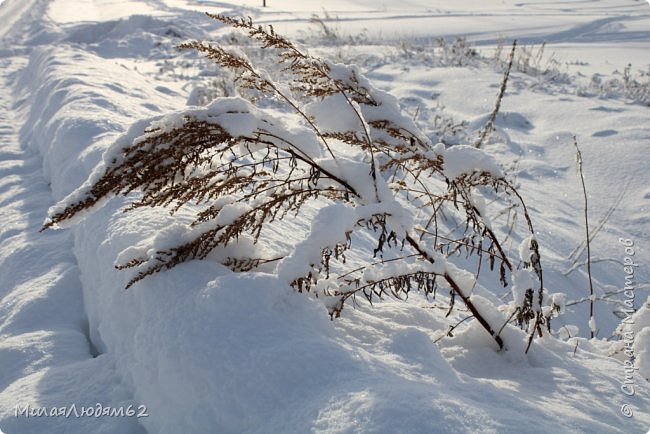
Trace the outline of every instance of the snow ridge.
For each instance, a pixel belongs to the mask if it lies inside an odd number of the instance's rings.
[[[542,432],[644,433],[650,425],[648,382],[648,301],[631,318],[635,354],[640,357],[633,398],[620,392],[626,373],[624,352],[606,356],[617,347],[605,339],[543,337],[524,357],[526,334],[511,326],[502,330],[511,350],[498,354],[480,326],[469,320],[450,330],[463,316],[446,318],[442,309],[421,299],[359,305],[331,323],[318,301],[292,293],[283,278],[310,259],[296,254],[284,261],[278,274],[235,274],[211,261],[194,261],[151,277],[125,292],[128,274],[114,269],[114,260],[161,234],[176,236],[173,221],[148,208],[124,215],[122,198],[115,198],[71,229],[38,233],[48,207],[81,187],[109,154],[102,155],[134,121],[177,111],[191,91],[182,72],[159,72],[188,61],[172,49],[177,38],[166,30],[183,31],[173,22],[198,22],[191,2],[166,1],[154,12],[147,2],[83,1],[84,13],[106,9],[106,41],[85,38],[93,33],[83,26],[103,25],[101,17],[89,15],[79,24],[70,0],[30,1],[6,0],[0,7],[0,112],[4,121],[0,128],[0,408],[0,430],[9,433],[73,432],[123,433],[233,432]],[[638,246],[647,244],[648,176],[643,154],[647,151],[647,109],[616,100],[567,97],[525,87],[528,77],[514,75],[519,87],[506,97],[490,152],[498,160],[517,157],[518,180],[534,199],[533,216],[540,216],[536,239],[544,249],[546,289],[565,293],[546,297],[559,308],[555,326],[575,337],[576,323],[588,330],[580,304],[568,305],[585,294],[582,272],[566,272],[566,254],[581,241],[571,213],[580,206],[572,192],[572,151],[561,143],[575,132],[592,140],[585,148],[586,161],[594,162],[586,179],[600,195],[592,203],[605,211],[619,194],[614,185],[626,185],[625,195],[594,242],[605,257],[597,277],[615,300],[615,282],[622,282],[615,239],[633,235]],[[383,49],[375,47],[371,77],[412,111],[436,113],[431,93],[436,91],[460,119],[478,119],[491,109],[493,91],[484,82],[498,82],[499,75],[479,69],[374,64]],[[146,405],[148,418],[16,418],[15,407],[93,406],[98,402],[113,407]],[[581,38],[596,35],[609,22],[605,35],[628,35],[631,30],[612,25],[620,21],[634,27],[635,19],[612,19],[581,28],[575,24],[580,14],[564,14],[541,11],[542,27],[557,38],[567,38],[582,28]],[[417,0],[404,7],[417,17],[404,17],[404,11],[378,11],[372,2],[359,0],[334,3],[368,16],[399,17],[385,22],[403,26],[433,15],[439,24],[460,17],[425,11],[431,6]],[[325,209],[319,214],[291,221],[296,233],[276,234],[279,247],[285,238],[312,243],[323,234],[302,237],[317,219],[340,218],[347,227],[365,210]],[[476,304],[496,305],[515,297],[509,309],[520,304],[530,276],[520,270],[512,293],[493,292],[481,284],[464,286]],[[298,6],[276,0],[277,10],[264,13],[252,7],[246,11],[275,21],[312,7],[286,26],[301,23],[319,9],[307,1]],[[520,29],[532,23],[521,12],[557,6],[507,1],[494,7],[516,16],[521,35],[540,39]],[[480,157],[448,165],[449,177],[477,167],[497,174],[493,159]],[[649,257],[638,249],[637,300],[646,300]],[[595,15],[602,6],[626,14],[639,10],[639,2],[586,2],[584,7]],[[603,301],[597,312],[598,328],[613,328],[617,321],[609,304]],[[478,21],[466,8],[486,8],[475,0],[453,6],[470,24]],[[490,216],[494,231],[507,231],[489,203],[475,204]],[[154,20],[125,17],[132,12],[159,14]],[[206,2],[205,7],[242,11],[241,7]],[[619,411],[627,401],[635,413],[630,419]],[[451,162],[457,150],[437,148]],[[488,320],[499,325],[508,311]],[[124,58],[113,41],[125,44]],[[605,133],[593,136],[596,123]],[[642,28],[636,36],[647,44]],[[575,8],[569,1],[556,7]]]

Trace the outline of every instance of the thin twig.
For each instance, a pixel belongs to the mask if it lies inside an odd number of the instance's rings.
[[[475,316],[471,315],[464,318],[455,324],[453,325],[448,326],[448,330],[435,340],[434,339],[433,343],[436,343],[440,341],[446,336],[453,337],[452,332],[465,321],[474,317]]]
[[[586,238],[587,260],[587,268],[589,285],[590,303],[589,313],[590,319],[590,337],[594,339],[595,333],[592,326],[594,313],[594,300],[595,302],[594,292],[591,269],[590,237],[588,215],[588,199],[583,172],[583,161],[581,152],[579,148],[576,135],[574,138],[574,143],[577,153],[576,157],[577,157],[578,170],[581,181],[584,199],[584,214]]]
[[[500,88],[494,108],[486,124],[479,134],[479,139],[473,146],[477,148],[481,148],[488,136],[494,129],[494,123],[500,109],[501,102],[505,93],[506,88],[513,62],[517,43],[516,39],[513,43],[508,63]]]

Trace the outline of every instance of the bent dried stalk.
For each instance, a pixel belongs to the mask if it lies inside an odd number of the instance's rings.
[[[157,251],[150,257],[135,257],[116,267],[137,270],[127,288],[150,275],[192,259],[206,259],[214,250],[235,244],[246,233],[255,241],[264,237],[267,226],[280,225],[286,213],[300,214],[305,205],[326,210],[341,203],[350,220],[346,228],[330,228],[338,234],[311,246],[307,241],[282,258],[228,257],[221,261],[235,271],[250,271],[264,263],[278,262],[277,269],[298,292],[310,292],[325,299],[331,317],[339,316],[347,300],[361,295],[369,301],[386,296],[405,299],[413,289],[435,297],[440,281],[450,288],[450,313],[457,297],[502,349],[506,343],[471,298],[474,285],[465,288],[453,275],[448,257],[464,252],[467,257],[487,258],[491,269],[497,268],[501,285],[506,286],[514,266],[500,240],[471,198],[483,189],[502,199],[520,201],[531,234],[535,233],[521,194],[503,177],[479,168],[449,178],[443,149],[433,147],[408,116],[401,113],[396,100],[375,89],[354,67],[330,63],[301,52],[291,41],[275,33],[272,27],[255,26],[251,20],[209,15],[223,23],[244,31],[250,38],[276,54],[278,63],[290,77],[291,95],[281,89],[270,75],[258,72],[249,60],[222,47],[192,41],[180,47],[194,49],[237,74],[240,88],[252,90],[283,105],[282,119],[274,112],[258,109],[242,98],[220,98],[204,109],[189,109],[171,117],[155,120],[148,129],[132,132],[103,173],[82,196],[53,214],[43,228],[50,228],[96,206],[105,198],[139,192],[126,211],[141,207],[166,207],[172,214],[184,206],[196,214],[190,225],[197,233],[186,243]],[[318,115],[309,115],[304,101],[315,103],[339,95],[343,109],[350,111],[358,122],[336,130],[321,128]],[[365,261],[361,267],[347,268],[346,251],[353,249],[353,236],[363,230],[373,235],[377,246],[371,251],[357,251]],[[537,330],[545,318],[531,306],[519,315],[523,326]],[[425,212],[422,222],[401,219],[401,206]],[[452,214],[463,224],[442,234],[442,219]],[[538,260],[534,265],[540,284],[537,294],[540,307],[542,299],[542,271]],[[315,254],[316,260],[304,259],[300,249],[308,249],[306,256]],[[403,269],[386,269],[387,265],[399,263]],[[312,234],[322,229],[314,222]],[[284,118],[290,119],[292,127],[287,127]],[[421,232],[417,240],[410,233]],[[355,161],[343,156],[356,155]]]

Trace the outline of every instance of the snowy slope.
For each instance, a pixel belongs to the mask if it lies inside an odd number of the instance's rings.
[[[339,0],[327,3],[328,23],[340,36],[336,42],[318,37],[319,27],[307,25],[314,12],[325,18],[321,2],[272,0],[264,11],[257,2],[78,0],[6,0],[0,7],[0,217],[0,431],[7,433],[76,432],[197,432],[534,432],[645,433],[650,425],[648,307],[650,268],[650,196],[648,107],[610,86],[606,95],[592,84],[592,74],[602,74],[603,80],[617,78],[628,63],[646,72],[650,64],[650,5],[632,0],[537,2],[382,2]],[[517,38],[527,45],[549,41],[545,56],[554,55],[560,80],[535,72],[514,72],[487,150],[500,159],[522,188],[538,232],[549,292],[565,292],[570,305],[554,325],[558,333],[582,338],[537,340],[528,355],[523,354],[525,335],[513,327],[505,330],[514,347],[498,354],[475,322],[468,321],[449,338],[439,339],[463,315],[447,317],[420,297],[346,309],[341,319],[331,322],[320,302],[294,293],[273,273],[234,274],[215,263],[194,261],[152,276],[125,292],[129,274],[112,267],[122,251],[178,223],[161,210],[143,209],[127,214],[119,211],[124,199],[115,199],[71,229],[38,232],[49,208],[81,185],[101,159],[102,152],[134,121],[184,108],[193,89],[214,80],[208,64],[173,48],[188,38],[212,39],[222,31],[199,11],[242,13],[301,39],[311,50],[342,60],[353,59],[375,84],[395,95],[433,137],[435,115],[480,129],[491,110],[502,74],[485,59],[452,66],[430,56],[437,37],[467,35],[489,59],[501,39]],[[633,257],[635,293],[634,348],[641,361],[633,377],[635,395],[627,396],[620,388],[626,377],[624,352],[610,340],[621,319],[613,313],[624,299],[624,257]],[[595,304],[599,339],[588,340],[582,191],[575,173],[574,134],[583,150],[593,233],[594,276],[600,300]],[[24,408],[94,407],[99,403],[104,409],[146,409],[147,417],[25,417]],[[277,249],[299,239],[309,227],[309,216],[302,216],[264,248]],[[493,297],[511,297],[505,289],[481,288]],[[634,411],[631,418],[621,414],[624,403]],[[634,247],[627,251],[619,239],[630,240]]]

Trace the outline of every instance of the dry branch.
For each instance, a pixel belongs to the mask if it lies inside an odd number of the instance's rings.
[[[156,119],[148,129],[134,133],[99,178],[78,201],[70,203],[51,216],[44,228],[52,227],[98,205],[104,199],[137,191],[139,196],[130,196],[128,211],[141,207],[164,207],[174,213],[184,206],[196,214],[189,227],[196,232],[183,244],[157,250],[151,257],[134,257],[116,268],[136,270],[127,288],[146,277],[189,260],[207,258],[213,250],[235,245],[245,233],[255,241],[264,238],[268,226],[277,231],[287,213],[299,214],[306,205],[327,210],[339,205],[351,220],[340,224],[346,227],[328,227],[329,220],[313,222],[310,236],[323,230],[327,235],[311,246],[309,237],[283,258],[227,257],[221,261],[236,272],[250,271],[263,264],[278,262],[277,269],[298,292],[310,292],[326,300],[331,317],[339,316],[346,301],[360,295],[370,301],[387,296],[404,300],[413,289],[434,297],[440,281],[450,288],[450,313],[457,298],[502,349],[506,344],[482,311],[472,301],[472,287],[464,288],[452,275],[448,257],[464,252],[467,258],[486,259],[503,286],[507,286],[514,267],[499,238],[471,197],[483,191],[507,201],[520,202],[530,234],[534,234],[532,223],[521,194],[503,177],[477,168],[449,178],[444,151],[434,147],[408,116],[400,112],[397,102],[374,88],[354,67],[332,63],[309,55],[270,27],[256,25],[249,19],[208,14],[211,18],[240,30],[275,56],[289,87],[279,86],[271,73],[261,72],[243,55],[198,41],[182,44],[181,48],[196,50],[235,74],[239,88],[252,91],[283,106],[281,118],[276,111],[266,111],[241,98],[219,98],[204,109],[189,109],[166,120]],[[349,124],[339,129],[322,129],[318,115],[308,114],[306,103],[318,103],[333,96],[340,99],[341,108],[352,113],[356,126]],[[532,239],[530,265],[538,276],[539,288],[530,292],[531,303],[517,313],[520,325],[531,330],[530,340],[546,319],[533,307],[532,296],[542,303],[542,272],[537,243]],[[363,266],[348,266],[345,253],[353,248],[353,235],[364,230],[376,240],[375,249],[358,251]],[[478,146],[493,127],[512,62],[512,54],[495,109]],[[425,215],[420,223],[401,217],[403,206]],[[460,223],[446,234],[440,232],[446,218],[456,218]],[[288,128],[283,118],[300,127]],[[415,231],[421,232],[417,240],[410,235]],[[255,124],[247,130],[241,125]],[[399,262],[400,268],[389,268]]]

